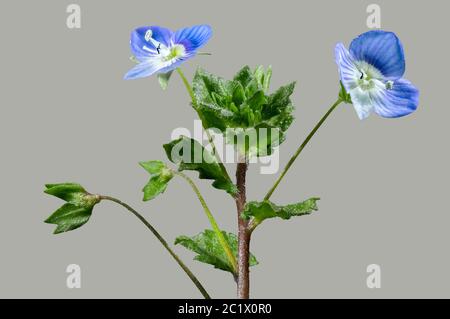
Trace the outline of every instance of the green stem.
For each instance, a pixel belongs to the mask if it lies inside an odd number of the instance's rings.
[[[278,178],[275,183],[268,192],[264,198],[264,200],[269,200],[273,193],[280,183],[292,165],[308,143],[322,125],[329,116],[339,104],[343,102],[342,98],[338,98],[338,99],[316,125],[310,133],[291,158]]]
[[[205,131],[207,135],[208,140],[212,147],[213,152],[220,167],[225,176],[230,180],[231,180],[230,176],[229,175],[218,154],[217,149],[214,142],[212,137],[208,129],[205,128],[205,123],[204,119],[199,111],[197,101],[191,85],[180,68],[176,69],[182,80],[187,90],[192,102],[193,107],[197,113],[202,123],[203,128]]]
[[[184,271],[195,285],[204,297],[206,299],[211,299],[211,298],[205,289],[196,277],[190,270],[182,261],[173,251],[165,240],[149,222],[145,218],[129,205],[113,197],[100,195],[100,200],[108,200],[116,203],[120,205],[125,208],[137,217],[140,221],[144,223],[145,225],[154,235]]]
[[[209,221],[221,245],[224,250],[231,265],[233,269],[233,273],[236,274],[237,272],[237,263],[235,255],[233,254],[229,245],[218,225],[215,219],[206,203],[198,188],[190,177],[182,173],[177,171],[172,171],[177,175],[181,177],[187,181],[195,193],[200,202]]]

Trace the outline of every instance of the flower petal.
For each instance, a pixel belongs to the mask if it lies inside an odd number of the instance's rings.
[[[146,35],[150,29],[151,34],[151,38],[156,41],[167,47],[170,45],[173,34],[173,32],[169,29],[157,26],[146,26],[135,29],[132,33],[130,42],[131,50],[135,57],[141,61],[142,61],[150,56],[157,55],[158,53],[155,46],[154,42],[146,39]]]
[[[417,109],[419,102],[419,91],[412,83],[405,79],[401,79],[394,82],[392,89],[385,89],[374,101],[374,112],[381,116],[388,118],[395,118],[407,115],[413,112]]]
[[[397,36],[393,33],[380,30],[372,30],[361,35],[352,41],[350,47],[350,51],[355,60],[364,61],[372,65],[376,68],[389,80],[396,80],[401,78],[405,71],[405,61],[403,47]]]
[[[140,63],[128,71],[124,77],[125,80],[134,79],[145,77],[149,76],[159,71],[164,68],[164,64],[163,64],[159,61],[155,59],[149,59],[145,61]]]
[[[157,72],[158,73],[166,73],[176,69],[179,66],[187,60],[194,56],[194,54],[191,54],[187,55],[174,61],[172,61]]]
[[[212,35],[212,28],[208,25],[197,25],[192,27],[184,28],[180,29],[175,32],[173,41],[175,43],[179,43],[184,45],[187,52],[194,51],[206,44]]]
[[[335,48],[335,60],[338,66],[339,71],[340,79],[345,88],[348,93],[357,86],[358,76],[359,78],[360,73],[357,68],[352,57],[349,52],[342,43],[338,43]]]
[[[358,87],[349,92],[351,97],[354,108],[360,120],[366,119],[371,113],[374,108],[374,100],[377,95],[377,91],[371,91],[363,90]]]

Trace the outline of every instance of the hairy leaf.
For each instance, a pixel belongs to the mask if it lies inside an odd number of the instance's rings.
[[[56,224],[57,226],[54,232],[56,234],[76,229],[85,224],[89,219],[92,213],[93,208],[100,200],[100,196],[89,194],[81,185],[74,183],[62,183],[58,184],[47,184],[44,192],[57,197],[67,202],[44,221],[50,224]]]
[[[157,196],[165,191],[169,182],[173,177],[173,173],[163,162],[159,161],[150,161],[146,162],[142,162],[138,163],[151,175],[149,182],[145,185],[143,189],[144,195],[143,200],[148,201],[153,199]]]
[[[290,99],[294,89],[295,82],[280,88],[272,94],[268,94],[272,72],[270,66],[266,71],[261,65],[252,71],[249,66],[245,66],[234,76],[233,80],[226,80],[211,74],[202,69],[198,69],[193,79],[193,88],[197,103],[197,109],[206,128],[217,128],[224,134],[235,134],[236,129],[242,132],[250,132],[250,129],[256,130],[256,140],[248,142],[253,146],[240,145],[232,138],[225,136],[225,141],[235,145],[238,151],[245,152],[246,156],[264,156],[272,154],[272,149],[282,143],[285,138],[285,132],[291,124],[294,118],[292,114],[294,108]],[[265,138],[266,131],[260,133],[259,128],[273,129],[277,132],[276,139]]]
[[[54,234],[65,232],[76,229],[80,227],[86,223],[89,219],[92,213],[93,207],[88,207],[78,206],[68,203],[66,203],[45,220],[45,223],[56,224],[57,228],[55,229]]]
[[[199,179],[208,179],[213,180],[213,186],[218,189],[224,190],[234,196],[238,190],[234,184],[224,172],[218,163],[214,155],[203,147],[200,143],[193,139],[184,136],[163,146],[170,161],[178,165],[179,171],[190,170],[199,171]]]
[[[278,217],[287,220],[295,216],[299,216],[311,214],[314,211],[318,210],[317,202],[320,198],[311,198],[305,201],[293,204],[282,206],[277,205],[267,200],[260,202],[252,201],[247,204],[242,215],[243,218],[248,219],[253,216],[258,223],[259,223],[266,219],[271,218]]]
[[[61,183],[59,184],[46,184],[44,192],[50,195],[52,195],[70,203],[77,205],[82,201],[84,197],[87,193],[85,189],[81,185],[74,183]]]
[[[176,237],[175,244],[180,244],[186,248],[196,253],[195,260],[212,265],[216,268],[233,273],[233,268],[228,261],[227,256],[220,243],[219,240],[213,230],[207,230],[193,237],[183,236]],[[238,243],[237,236],[232,233],[223,232],[225,238],[229,244],[232,251],[237,257]],[[251,253],[249,261],[249,266],[254,266],[259,263]]]

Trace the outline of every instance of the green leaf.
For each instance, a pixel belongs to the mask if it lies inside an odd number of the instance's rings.
[[[265,219],[278,217],[287,220],[294,216],[301,216],[310,214],[314,211],[318,210],[317,204],[318,198],[311,198],[306,201],[288,205],[283,206],[279,206],[267,200],[262,202],[252,201],[247,204],[242,215],[243,218],[248,219],[253,216],[257,223],[257,224],[261,223]]]
[[[157,75],[158,79],[160,85],[163,90],[166,90],[168,86],[168,83],[173,72],[174,71],[169,71],[171,72],[164,73],[160,73]]]
[[[212,265],[216,268],[233,273],[233,268],[229,263],[225,252],[220,244],[219,240],[213,230],[207,230],[193,237],[183,236],[176,237],[175,244],[180,244],[186,248],[196,253],[195,260]],[[238,244],[237,236],[231,233],[222,232],[230,247],[233,253],[237,258]],[[249,266],[254,266],[259,263],[251,253],[249,261]]]
[[[45,184],[46,188],[44,192],[59,198],[67,202],[44,221],[50,224],[56,224],[57,226],[54,232],[56,234],[76,229],[85,224],[89,219],[92,213],[93,208],[100,200],[100,196],[88,193],[81,185],[74,183],[62,183],[58,184]]]
[[[266,93],[268,93],[269,87],[270,87],[270,83],[272,75],[272,70],[271,66],[269,66],[266,72],[262,81],[263,88]]]
[[[154,160],[152,161],[142,162],[138,163],[149,173],[153,175],[154,174],[160,174],[160,172],[167,166],[161,161]]]
[[[240,82],[241,85],[245,88],[251,82],[253,78],[251,70],[251,68],[247,65],[237,72],[233,79],[235,81]]]
[[[224,172],[218,163],[214,155],[203,147],[200,143],[193,139],[183,136],[164,145],[163,146],[170,161],[178,165],[179,171],[189,170],[198,171],[200,179],[205,179],[214,180],[213,187],[224,190],[233,196],[237,193],[237,188]]]
[[[52,195],[70,203],[77,205],[82,203],[84,197],[87,193],[85,189],[81,185],[74,183],[62,183],[58,184],[45,184],[46,189],[43,191],[47,194]]]
[[[239,152],[245,152],[246,157],[271,155],[273,149],[284,141],[285,133],[294,120],[293,113],[294,108],[290,99],[295,87],[295,82],[281,87],[272,94],[268,94],[272,71],[270,67],[265,70],[261,65],[252,71],[249,66],[245,66],[236,74],[232,80],[226,80],[198,68],[193,81],[193,89],[197,103],[197,110],[201,117],[205,128],[217,128],[224,134],[236,134],[236,132],[249,132],[256,129],[255,135],[258,140],[253,142],[254,147],[246,147],[238,145],[234,138],[225,136],[225,142],[234,145]],[[259,132],[259,128],[273,129],[278,133],[275,141],[275,133],[273,138],[263,138],[267,131]],[[262,135],[262,142],[258,142]]]
[[[148,201],[153,199],[157,196],[165,191],[169,182],[173,177],[173,173],[163,162],[159,161],[148,161],[139,163],[151,176],[149,182],[145,185],[143,189],[144,195],[143,200]]]
[[[292,123],[294,119],[293,112],[294,108],[291,102],[290,97],[293,93],[295,88],[296,82],[293,82],[285,86],[280,87],[277,91],[268,97],[268,101],[263,110],[264,118],[264,122],[271,126],[279,128],[283,133],[287,130]]]
[[[78,228],[87,223],[92,213],[93,208],[74,205],[75,204],[66,203],[45,220],[45,223],[56,224],[57,228],[55,229],[54,234],[58,234],[64,232],[70,231]]]

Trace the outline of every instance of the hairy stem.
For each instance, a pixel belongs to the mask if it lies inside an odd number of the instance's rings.
[[[137,217],[153,234],[160,242],[169,253],[175,260],[188,276],[198,289],[206,300],[211,298],[205,289],[196,277],[190,270],[176,254],[175,254],[166,241],[157,231],[145,218],[129,205],[113,197],[100,195],[100,200],[108,200],[116,203],[120,205],[125,208]]]
[[[198,109],[198,104],[194,93],[191,85],[180,68],[176,69],[182,80],[187,90],[192,102],[193,107],[197,113],[202,123],[204,129],[207,135],[208,141],[211,145],[212,146],[212,150],[221,169],[225,176],[230,180],[231,180],[229,175],[219,156],[218,152],[212,137],[208,129],[205,128],[205,122],[201,114]]]
[[[236,182],[238,190],[238,193],[236,197],[236,203],[238,222],[238,267],[237,290],[237,297],[240,299],[248,299],[249,297],[250,280],[249,275],[249,261],[251,232],[248,228],[248,221],[242,218],[241,215],[246,204],[246,174],[248,166],[247,162],[241,162],[237,164],[236,175]]]
[[[273,193],[280,183],[292,165],[315,134],[325,121],[338,105],[342,103],[343,101],[340,97],[331,107],[327,112],[316,125],[290,159],[275,183],[267,193],[263,200],[269,200]]]
[[[236,274],[237,272],[237,262],[235,257],[231,250],[229,244],[225,238],[215,219],[205,201],[198,188],[190,177],[182,173],[177,171],[172,171],[177,175],[181,177],[187,181],[195,193],[200,202],[209,221],[219,241],[227,256],[229,262],[233,269],[233,273]]]

